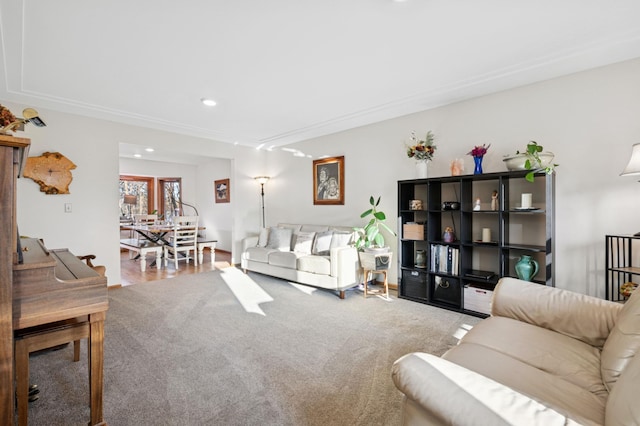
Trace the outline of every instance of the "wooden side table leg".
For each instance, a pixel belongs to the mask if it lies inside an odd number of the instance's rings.
[[[91,418],[90,425],[97,425],[104,424],[103,415],[103,363],[104,323],[105,313],[91,314],[90,325],[90,336],[88,340],[89,374],[90,402],[90,406]]]
[[[26,340],[19,339],[15,341],[16,390],[18,421],[18,426],[27,426],[28,422],[28,398],[29,376],[29,357],[28,346]]]
[[[388,283],[387,270],[385,270],[383,271],[384,277],[385,296],[386,299],[389,299]]]
[[[368,290],[368,281],[369,271],[365,269],[364,272],[363,287],[364,285],[364,298],[368,297],[367,296]]]

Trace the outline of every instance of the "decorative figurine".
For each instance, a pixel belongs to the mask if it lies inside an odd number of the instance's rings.
[[[458,176],[463,174],[464,170],[464,160],[459,158],[457,159],[452,160],[450,167],[452,177],[453,176]]]
[[[498,193],[495,189],[492,194],[491,207],[491,208],[493,211],[497,211],[498,209]]]
[[[454,242],[456,238],[452,228],[450,227],[446,227],[444,232],[443,235],[443,241],[446,243],[450,243]]]
[[[477,198],[475,201],[473,209],[475,211],[480,211],[481,209],[481,202],[480,198]]]

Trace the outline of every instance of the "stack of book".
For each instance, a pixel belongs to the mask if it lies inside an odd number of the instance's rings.
[[[459,249],[451,246],[433,244],[430,249],[431,253],[430,260],[430,271],[436,273],[444,273],[452,275],[459,275]]]

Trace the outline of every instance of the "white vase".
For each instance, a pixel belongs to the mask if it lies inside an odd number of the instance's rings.
[[[417,161],[416,164],[416,168],[417,178],[420,179],[424,179],[428,178],[428,161]]]

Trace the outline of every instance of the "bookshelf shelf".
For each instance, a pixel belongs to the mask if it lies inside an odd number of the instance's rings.
[[[491,292],[501,277],[508,276],[516,277],[514,265],[522,255],[531,255],[540,264],[540,271],[533,281],[554,287],[554,209],[555,175],[537,174],[533,183],[525,180],[525,171],[398,181],[398,227],[399,297],[452,310],[485,317],[489,308],[476,300],[465,300],[465,293],[470,297],[479,292],[467,291],[476,288]],[[427,256],[426,268],[416,268],[414,260],[417,250],[424,250]],[[522,193],[532,193],[534,208],[525,210],[520,207]],[[443,234],[446,228],[451,228],[457,238],[452,242],[444,242]],[[409,210],[410,200],[422,200],[422,210]],[[447,201],[455,201],[459,209],[453,210],[444,208]],[[487,272],[488,276],[466,275],[471,271]],[[494,190],[498,195],[497,203],[491,203]],[[424,236],[414,228],[416,224],[421,225]],[[473,210],[478,198],[480,202],[480,210]],[[404,236],[405,231],[411,233],[411,239]]]

